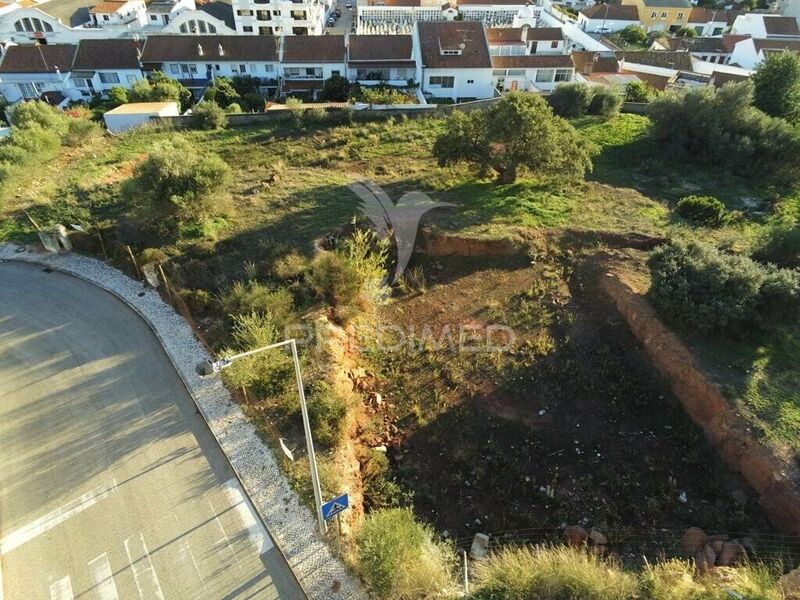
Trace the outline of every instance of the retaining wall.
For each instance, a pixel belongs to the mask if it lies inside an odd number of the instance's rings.
[[[800,536],[800,490],[789,474],[790,469],[772,450],[762,444],[749,433],[747,424],[736,412],[717,386],[708,380],[702,371],[696,366],[692,353],[684,343],[661,322],[653,309],[643,297],[614,275],[606,274],[602,282],[603,287],[628,323],[633,333],[642,344],[657,370],[670,382],[672,389],[693,421],[702,428],[709,442],[729,467],[740,473],[758,495],[760,503],[770,521],[777,527],[789,533]]]

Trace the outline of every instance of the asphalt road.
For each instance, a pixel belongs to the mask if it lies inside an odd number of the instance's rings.
[[[215,441],[154,335],[138,316],[113,296],[87,283],[64,274],[18,263],[0,263],[0,562],[4,600],[135,599],[162,599],[304,598],[285,561],[260,523]]]

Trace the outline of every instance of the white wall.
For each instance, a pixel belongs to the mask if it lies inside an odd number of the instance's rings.
[[[574,21],[557,15],[547,10],[551,5],[549,0],[545,0],[545,10],[542,11],[540,16],[541,26],[552,27],[561,27],[563,35],[575,45],[589,51],[605,51],[610,50],[605,45],[582,30]]]
[[[281,76],[287,79],[314,79],[323,81],[329,78],[335,74],[345,77],[347,76],[347,70],[344,62],[340,63],[287,63],[281,65]],[[315,78],[312,76],[306,76],[302,74],[302,70],[308,68],[321,69],[322,74],[322,78]],[[288,68],[297,68],[301,69],[301,76],[295,76],[287,77],[284,70]]]
[[[518,69],[496,69],[493,73],[493,87],[500,87],[504,91],[510,91],[514,90],[549,93],[559,85],[572,81],[575,77],[574,70],[570,73],[570,79],[562,81],[556,82],[553,76],[553,81],[536,81],[537,73],[540,69],[532,68],[525,68],[523,74],[508,74],[511,73],[517,73]],[[500,75],[498,71],[506,71],[506,75]],[[552,69],[543,69],[543,71],[555,71]]]
[[[262,78],[269,79],[278,77],[278,62],[271,62],[243,60],[239,61],[220,61],[218,57],[210,57],[208,61],[201,62],[197,61],[188,62],[178,61],[162,63],[162,71],[168,76],[182,80],[192,79],[201,80],[208,78],[208,65],[211,65],[211,73],[213,77],[223,76],[230,77],[241,75],[249,75]],[[245,69],[243,73],[241,70],[241,64]]]
[[[631,25],[639,25],[641,22],[628,20],[600,19],[590,19],[581,13],[579,13],[577,23],[580,29],[588,33],[591,33],[603,27],[609,28],[613,32],[619,31]]]
[[[63,73],[58,74],[54,73],[15,73],[11,74],[3,74],[0,80],[0,91],[9,102],[15,102],[23,97],[17,84],[22,83],[34,83],[38,94],[40,94],[45,91],[56,91],[60,92],[70,99],[77,100],[81,97],[79,91],[71,85],[67,74]]]
[[[438,69],[424,68],[422,80],[423,91],[430,94],[435,98],[449,98],[453,100],[464,98],[486,99],[494,96],[494,88],[492,80],[492,68],[478,69]],[[454,77],[454,88],[445,88],[430,85],[430,78],[439,76]]]
[[[752,38],[747,38],[736,43],[729,59],[729,63],[733,63],[745,69],[749,70],[755,68],[763,58],[756,49]]]
[[[31,43],[38,39],[44,39],[51,44],[75,44],[82,39],[112,39],[130,35],[131,31],[136,30],[125,26],[91,27],[69,27],[61,23],[56,19],[36,8],[19,9],[0,16],[0,38],[4,41],[9,41],[20,44]],[[41,24],[43,30],[39,32],[17,31],[15,25],[17,21],[27,18],[31,20],[38,19]],[[53,31],[47,31],[44,26],[46,22]]]
[[[142,71],[138,69],[104,69],[102,70],[97,70],[91,81],[93,92],[105,95],[112,87],[121,87],[129,89],[133,86],[136,81],[144,78]],[[71,79],[71,84],[80,90],[84,98],[91,96],[90,89],[85,85],[85,81],[80,79]],[[103,82],[101,75],[108,80],[107,82]],[[115,75],[118,82],[112,81]]]

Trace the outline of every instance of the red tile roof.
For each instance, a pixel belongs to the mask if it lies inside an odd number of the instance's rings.
[[[491,61],[488,46],[482,23],[474,21],[431,22],[421,21],[418,25],[420,45],[423,66],[430,68],[491,68]],[[442,51],[458,51],[460,54],[443,54]]]
[[[0,64],[0,73],[55,73],[57,67],[60,72],[70,72],[77,48],[75,45],[47,45],[20,45],[10,46],[6,49],[6,53]]]

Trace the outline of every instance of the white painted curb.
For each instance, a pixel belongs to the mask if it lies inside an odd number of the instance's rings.
[[[270,450],[260,439],[254,426],[248,421],[219,378],[201,378],[195,374],[195,365],[210,356],[194,335],[190,326],[156,292],[100,261],[73,253],[52,255],[35,253],[14,244],[0,244],[0,260],[11,260],[38,264],[78,277],[113,294],[140,315],[155,333],[211,430],[273,538],[307,594],[313,600],[362,600],[366,596],[358,582],[318,536],[316,519],[310,510],[301,503],[289,484]]]

